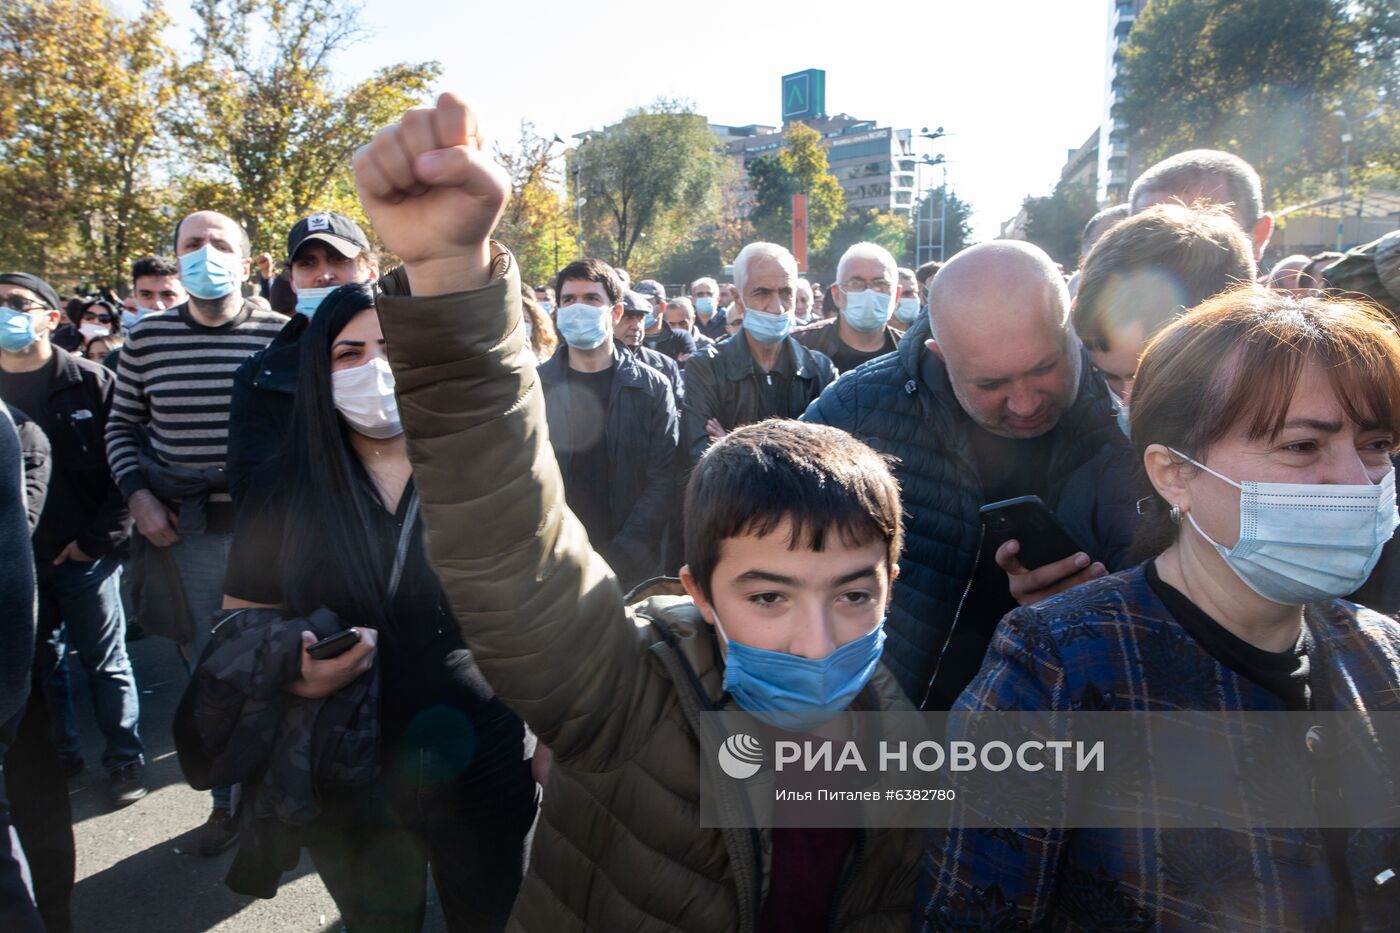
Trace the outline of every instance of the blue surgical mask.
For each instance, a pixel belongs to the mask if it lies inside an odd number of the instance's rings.
[[[12,352],[22,352],[37,340],[34,317],[30,314],[7,308],[0,308],[0,350]]]
[[[312,318],[326,296],[327,296],[338,287],[333,285],[328,287],[299,289],[296,294],[296,312]]]
[[[716,630],[728,644],[723,685],[740,707],[769,725],[790,732],[808,731],[834,718],[851,704],[873,675],[881,657],[885,636],[883,619],[867,634],[837,648],[822,659],[810,659],[782,652],[748,646],[727,638],[716,614]]]
[[[913,297],[901,297],[898,301],[894,314],[899,321],[907,325],[914,323],[922,310],[918,299]]]
[[[550,301],[537,302],[541,310],[546,315],[551,315],[554,310],[554,303]]]
[[[238,257],[218,250],[207,244],[200,249],[180,257],[181,280],[188,292],[198,298],[205,300],[218,300],[230,294],[237,284],[236,276],[239,263]]]
[[[566,343],[569,347],[583,351],[593,350],[602,345],[608,338],[607,322],[612,311],[610,306],[595,306],[580,302],[576,302],[559,308],[557,315],[557,326]]]
[[[776,344],[787,338],[794,326],[794,316],[790,313],[775,314],[754,309],[746,309],[743,325],[744,330],[762,344]]]
[[[713,313],[715,309],[715,302],[713,298],[709,297],[700,297],[694,299],[694,306],[697,313],[708,315]]]
[[[1173,450],[1176,454],[1206,472],[1240,489],[1240,538],[1230,549],[1209,538],[1188,512],[1187,517],[1195,531],[1212,546],[1244,583],[1265,599],[1285,605],[1298,605],[1341,598],[1353,592],[1370,577],[1384,546],[1400,523],[1396,502],[1394,469],[1390,470],[1379,483],[1358,485],[1237,482]]]
[[[842,311],[843,317],[850,326],[859,332],[870,333],[880,330],[888,323],[892,309],[892,296],[878,292],[872,289],[845,293],[845,307]]]

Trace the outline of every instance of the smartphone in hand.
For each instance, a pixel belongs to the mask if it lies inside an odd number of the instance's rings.
[[[357,630],[352,628],[337,633],[322,639],[307,647],[307,653],[316,660],[327,660],[341,655],[360,642],[360,636]]]
[[[979,510],[994,551],[1007,541],[1016,540],[1019,544],[1018,561],[1029,571],[1068,557],[1082,550],[1062,524],[1038,496],[1022,496],[985,505]]]

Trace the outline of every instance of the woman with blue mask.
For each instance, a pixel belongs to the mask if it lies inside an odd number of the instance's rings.
[[[1393,324],[1375,309],[1350,302],[1278,295],[1247,286],[1210,299],[1167,326],[1148,346],[1136,372],[1131,413],[1132,439],[1144,480],[1139,541],[1146,563],[1014,612],[999,626],[981,671],[954,707],[963,710],[1161,710],[1283,712],[1354,710],[1363,728],[1371,712],[1396,708],[1400,674],[1400,628],[1392,619],[1342,600],[1368,580],[1398,523],[1392,458],[1400,438],[1400,342]],[[1087,912],[1086,886],[1113,886],[1112,914],[1158,930],[1198,929],[1201,916],[1241,918],[1231,929],[1393,929],[1394,894],[1375,894],[1391,869],[1380,838],[1361,831],[1272,828],[1268,830],[1016,830],[1001,836],[956,829],[933,837],[924,917],[970,908],[993,879],[1021,922],[1034,927],[1050,915],[1066,925],[1101,929],[1115,924]],[[1303,826],[1364,826],[1347,808],[1369,788],[1396,797],[1391,775],[1378,765],[1397,753],[1367,727],[1362,745],[1328,761],[1314,740],[1280,750],[1282,773],[1294,773],[1319,812],[1298,814]],[[1212,779],[1244,810],[1258,801],[1256,790],[1225,761]],[[1182,871],[1185,851],[1210,854],[1204,872]],[[1156,787],[1157,765],[1143,764],[1144,786]]]

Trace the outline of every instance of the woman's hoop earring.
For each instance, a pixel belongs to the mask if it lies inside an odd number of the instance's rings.
[[[1170,519],[1175,525],[1180,525],[1182,520],[1182,512],[1181,507],[1177,504],[1172,504],[1170,512]]]

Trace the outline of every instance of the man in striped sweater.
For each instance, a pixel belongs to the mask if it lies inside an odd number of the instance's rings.
[[[192,662],[207,639],[209,618],[221,605],[225,566],[233,531],[234,511],[224,475],[233,374],[244,360],[270,343],[287,319],[246,302],[240,290],[251,269],[249,236],[235,220],[213,211],[199,211],[184,218],[176,227],[174,244],[182,282],[189,295],[188,303],[142,318],[128,333],[119,365],[116,390],[106,433],[109,462],[141,537],[153,549],[169,549],[148,562],[148,567],[175,567],[193,629],[190,642],[181,649]],[[222,851],[236,840],[229,787],[214,789],[214,810],[199,839],[201,855]]]

